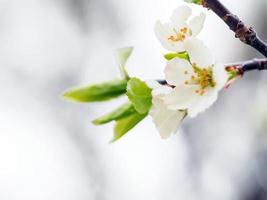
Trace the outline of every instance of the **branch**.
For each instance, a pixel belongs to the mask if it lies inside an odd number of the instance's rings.
[[[166,80],[157,80],[158,83],[162,85],[167,85],[168,84]]]
[[[230,11],[218,0],[202,0],[202,5],[207,8],[212,10],[215,13],[226,23],[231,30],[235,32],[235,37],[238,38],[244,43],[252,47],[258,51],[266,57],[267,57],[267,44],[262,40],[258,37],[256,31],[254,31],[252,27],[248,27],[235,15]]]
[[[225,67],[227,71],[236,70],[238,71],[238,74],[242,75],[246,72],[254,70],[267,70],[267,59],[255,59],[247,61],[237,64],[229,64]]]

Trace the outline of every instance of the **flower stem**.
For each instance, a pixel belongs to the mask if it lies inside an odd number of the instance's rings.
[[[167,85],[168,84],[166,80],[157,80],[158,83],[162,85]]]
[[[226,70],[228,71],[232,69],[236,69],[240,75],[242,75],[246,72],[254,70],[267,70],[267,59],[255,59],[247,61],[240,63],[234,64],[230,64],[226,65]]]
[[[228,26],[231,30],[235,32],[235,37],[238,38],[244,43],[252,47],[258,51],[267,58],[267,44],[262,40],[258,37],[256,32],[252,27],[248,27],[240,20],[238,16],[235,15],[229,10],[218,0],[202,0],[202,5],[207,8],[210,9],[222,19]]]

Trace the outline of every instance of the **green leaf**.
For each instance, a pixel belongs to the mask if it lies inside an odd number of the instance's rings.
[[[121,73],[123,77],[123,78],[128,79],[129,79],[129,76],[127,71],[125,67],[127,61],[132,53],[133,49],[133,47],[128,47],[126,48],[122,48],[117,50],[117,58],[119,65]]]
[[[93,102],[106,101],[117,97],[126,93],[127,81],[125,80],[113,80],[115,81],[111,81],[93,85],[91,85],[83,87],[71,89],[62,95],[66,98],[77,102]]]
[[[137,78],[133,78],[129,80],[127,86],[127,92],[126,94],[136,110],[137,110],[138,113],[143,114],[147,113],[150,109],[152,105],[152,94],[151,96],[152,89],[147,86],[146,83]]]
[[[184,59],[189,61],[189,56],[187,52],[182,52],[178,53],[169,53],[165,55],[164,56],[166,60],[172,60],[173,58],[177,58]]]
[[[93,124],[97,125],[101,125],[112,121],[114,120],[116,121],[121,119],[124,118],[128,117],[128,116],[133,114],[137,112],[136,111],[131,103],[127,103],[117,108],[111,112],[93,121]]]
[[[185,2],[192,3],[196,4],[201,5],[203,4],[203,0],[185,0]]]
[[[116,141],[126,134],[129,131],[133,128],[148,115],[146,114],[140,114],[136,112],[137,113],[135,113],[131,115],[126,118],[120,120],[116,122],[114,129],[114,137],[112,141],[110,142],[114,142]]]

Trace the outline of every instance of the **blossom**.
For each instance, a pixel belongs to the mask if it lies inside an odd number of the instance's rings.
[[[174,110],[168,109],[166,105],[164,103],[163,99],[165,95],[172,91],[172,88],[171,88],[167,86],[163,86],[155,82],[149,84],[152,89],[152,108],[151,108],[149,113],[152,117],[156,127],[160,134],[161,138],[165,139],[171,136],[171,134],[172,134],[176,133],[182,121],[186,116],[186,111],[178,110]]]
[[[157,37],[161,43],[163,47],[170,51],[177,52],[181,52],[185,51],[184,42],[185,41],[190,38],[195,38],[199,33],[202,29],[204,24],[205,18],[205,14],[201,13],[197,16],[193,18],[189,21],[189,17],[191,16],[192,12],[191,8],[190,8],[186,6],[180,6],[175,10],[170,18],[171,22],[162,24],[160,21],[157,21],[155,27],[155,32]]]
[[[185,59],[175,58],[169,61],[165,69],[165,76],[168,84],[175,86],[175,87],[170,93],[165,95],[164,102],[169,109],[176,110],[187,110],[189,116],[194,117],[199,113],[203,111],[212,105],[216,101],[218,96],[218,92],[224,87],[227,81],[227,73],[223,65],[215,62],[212,55],[207,47],[200,40],[196,39],[191,39],[184,43],[185,49],[189,55],[190,61]]]

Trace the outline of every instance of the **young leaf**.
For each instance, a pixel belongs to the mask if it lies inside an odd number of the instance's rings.
[[[146,114],[140,114],[136,112],[137,113],[135,113],[131,115],[126,118],[120,120],[116,122],[114,129],[114,137],[112,141],[110,142],[114,142],[116,141],[126,134],[129,131],[133,128],[148,115]]]
[[[106,82],[98,84],[77,88],[72,89],[63,94],[64,97],[70,100],[76,101],[79,102],[93,102],[106,101],[117,97],[126,93],[127,81],[125,80],[113,80],[115,81]]]
[[[172,60],[174,58],[179,58],[184,59],[189,61],[189,56],[187,52],[183,52],[179,53],[169,53],[164,55],[165,59],[168,60]]]
[[[120,120],[120,119],[128,117],[128,116],[133,114],[137,112],[136,111],[131,103],[127,103],[119,107],[113,111],[93,121],[93,124],[97,125],[101,125],[112,121],[115,120]]]
[[[127,71],[125,67],[126,63],[128,59],[132,53],[133,49],[132,47],[128,47],[126,48],[122,48],[117,50],[117,58],[121,73],[123,77],[123,78],[128,79],[129,79],[129,76]]]
[[[137,110],[138,113],[143,114],[147,113],[150,109],[152,105],[152,97],[151,92],[152,92],[151,88],[148,87],[145,82],[142,81],[137,78],[133,78],[129,80],[127,86],[127,92],[126,94],[136,110]]]
[[[203,0],[185,0],[185,2],[192,3],[196,4],[201,5],[203,4]]]

